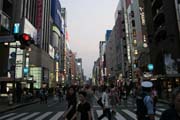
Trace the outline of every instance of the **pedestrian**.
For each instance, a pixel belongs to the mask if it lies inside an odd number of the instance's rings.
[[[152,94],[153,103],[154,107],[154,114],[156,111],[156,105],[158,100],[157,91],[154,86],[152,89],[151,95]]]
[[[75,120],[73,119],[77,118],[77,120],[92,120],[91,109],[90,103],[88,101],[87,103],[86,96],[87,98],[87,93],[84,91],[80,91],[79,93],[79,97],[80,103],[77,108],[77,112],[76,113],[71,120]]]
[[[119,100],[118,93],[116,88],[112,83],[110,93],[109,95],[110,99],[110,104],[112,107],[112,115],[115,115],[116,113],[116,109],[115,108],[119,102]]]
[[[44,103],[44,97],[43,92],[43,88],[40,88],[39,95],[40,99],[40,103]]]
[[[47,104],[48,94],[48,89],[47,88],[43,88],[43,93],[44,99],[44,103]]]
[[[160,120],[180,120],[180,87],[177,87],[172,93],[172,103],[171,107],[163,112],[160,118]]]
[[[153,85],[152,82],[148,81],[143,81],[141,84],[141,90],[137,97],[136,101],[137,109],[137,119],[140,120],[155,120],[154,113],[154,109],[153,100],[151,96],[151,89]]]
[[[109,103],[109,99],[108,92],[109,92],[106,86],[104,86],[102,96],[102,100],[101,100],[103,104],[103,108],[102,106],[103,110],[103,114],[99,117],[98,116],[98,120],[100,120],[106,116],[108,119],[109,120],[111,120],[111,115]]]
[[[63,94],[61,90],[61,87],[58,92],[59,102],[61,103],[63,100]]]
[[[89,104],[90,102],[91,107],[93,103],[93,92],[90,85],[86,85],[85,88],[85,90],[83,91],[85,91],[87,95],[87,100]]]
[[[73,86],[70,86],[67,92],[66,99],[68,103],[67,109],[64,113],[63,116],[63,118],[67,118],[67,120],[71,120],[71,119],[76,112],[76,108],[77,102],[76,94],[75,90]]]

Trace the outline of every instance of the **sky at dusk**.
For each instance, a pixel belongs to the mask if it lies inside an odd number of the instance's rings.
[[[94,63],[97,59],[99,55],[99,41],[104,41],[105,39],[105,34],[107,29],[112,29],[114,25],[115,21],[115,16],[114,18],[116,7],[117,9],[118,1],[120,0],[60,0],[61,6],[66,8],[67,12],[67,28],[69,35],[69,43],[72,51],[77,53],[77,55],[75,56],[82,58],[84,72],[87,77],[91,77],[92,75],[92,71]]]

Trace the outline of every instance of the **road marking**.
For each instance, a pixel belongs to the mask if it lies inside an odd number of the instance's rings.
[[[102,111],[102,110],[96,110],[96,111],[98,115],[99,118],[100,114],[101,116],[103,112]],[[104,119],[100,119],[103,120],[108,120],[107,117],[102,118]]]
[[[53,113],[51,112],[47,112],[35,119],[36,120],[43,120],[43,119]]]
[[[22,113],[18,115],[10,118],[6,120],[13,120],[21,117],[29,113]]]
[[[59,112],[54,116],[49,120],[57,120],[63,115],[64,111],[63,112]]]
[[[21,120],[27,120],[39,114],[41,112],[36,112],[34,113],[20,119]]]
[[[162,112],[156,111],[156,114],[160,116],[161,116]]]
[[[126,120],[126,118],[124,118],[121,114],[120,115],[117,111],[115,117],[117,120]]]
[[[155,116],[155,120],[159,120],[160,118]]]
[[[17,113],[11,113],[6,115],[5,115],[1,117],[0,116],[0,120],[2,120],[8,117],[15,115]]]
[[[136,115],[136,114],[128,110],[125,109],[121,110],[130,116],[135,120],[137,120]]]
[[[167,110],[163,108],[158,108],[158,110],[163,111]]]

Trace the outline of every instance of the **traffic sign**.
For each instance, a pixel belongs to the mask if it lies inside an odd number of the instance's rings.
[[[0,36],[0,43],[7,42],[14,42],[15,40],[13,35],[8,35],[10,36]]]
[[[20,23],[15,23],[14,25],[13,32],[14,34],[18,34],[20,31]]]
[[[12,58],[16,57],[16,52],[11,52],[11,56]]]
[[[154,65],[152,64],[148,64],[148,66],[147,66],[149,71],[152,71],[154,69]]]

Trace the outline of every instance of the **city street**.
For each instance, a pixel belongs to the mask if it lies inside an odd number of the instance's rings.
[[[61,103],[57,102],[59,101],[54,101],[53,98],[49,98],[48,103],[49,104],[39,104],[41,103],[34,104],[24,107],[10,111],[1,115],[0,116],[0,120],[60,120],[61,117],[66,107],[66,102],[64,101]],[[126,101],[122,101],[121,105],[117,106],[117,112],[115,116],[114,117],[113,116],[114,120],[137,120],[136,117],[135,110],[136,112],[136,107],[134,102],[135,100],[131,98],[130,98]],[[94,100],[93,107],[93,120],[97,120],[97,116],[100,116],[102,112],[101,108],[98,106],[96,102],[97,96],[92,99]],[[168,105],[160,103],[158,103],[157,106],[156,116],[156,120],[159,120],[159,118],[163,110],[164,111],[167,107],[168,109]],[[102,119],[105,120],[109,120],[106,118]]]
[[[77,117],[77,120],[157,120],[180,120],[180,0],[0,0],[0,100],[0,120],[73,120]]]

